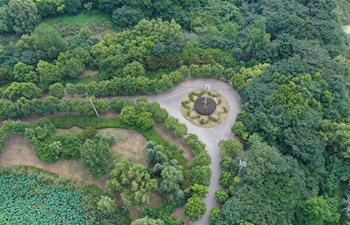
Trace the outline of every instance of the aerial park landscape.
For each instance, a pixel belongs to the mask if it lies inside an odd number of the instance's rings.
[[[289,1],[201,0],[190,1],[68,0],[2,0],[0,4],[0,194],[0,224],[51,224],[200,225],[348,225],[350,220],[350,153],[350,119],[349,97],[350,91],[349,2],[344,0],[310,1],[293,0]]]

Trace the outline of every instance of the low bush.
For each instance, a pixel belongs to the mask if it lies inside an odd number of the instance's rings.
[[[213,122],[217,122],[219,120],[217,118],[210,116],[208,116],[208,119]]]
[[[189,97],[190,101],[193,102],[194,102],[194,99],[193,92],[191,92],[188,97]]]

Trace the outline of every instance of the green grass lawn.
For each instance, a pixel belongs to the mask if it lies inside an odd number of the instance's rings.
[[[107,20],[111,21],[111,17],[109,14],[105,13],[92,14],[85,12],[83,12],[76,15],[64,15],[53,18],[47,18],[42,20],[42,23],[47,23],[45,24],[51,25],[59,23],[62,23],[66,25],[86,24],[103,20]]]

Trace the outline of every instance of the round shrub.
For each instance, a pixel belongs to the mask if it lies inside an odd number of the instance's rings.
[[[204,104],[205,100],[205,97],[199,97],[201,98],[197,98],[194,104],[194,108],[197,113],[203,115],[209,115],[213,113],[216,109],[216,102],[211,98],[207,98],[207,103],[206,107]]]

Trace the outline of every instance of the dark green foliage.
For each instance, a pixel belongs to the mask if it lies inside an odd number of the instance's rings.
[[[93,139],[96,134],[97,131],[96,128],[92,127],[86,127],[88,128],[84,129],[82,133],[80,134],[79,135],[80,140],[84,142],[87,139]]]
[[[211,168],[210,170],[209,166],[194,166],[191,170],[191,176],[194,183],[200,184],[204,186],[209,186],[210,184],[210,180],[212,173]]]
[[[122,109],[124,105],[124,101],[123,99],[119,97],[114,97],[116,98],[112,98],[109,104],[112,110],[118,112],[120,112]]]
[[[110,143],[101,138],[102,139],[97,139],[93,140],[87,139],[81,147],[80,150],[80,164],[88,170],[92,176],[93,179],[97,179],[99,178],[107,172],[113,159],[112,160],[112,155],[109,144],[111,144]]]
[[[110,180],[106,184],[106,189],[109,194],[113,196],[117,190],[119,191],[122,199],[125,204],[130,205],[135,205],[139,209],[143,209],[149,203],[149,199],[151,194],[157,187],[157,180],[151,178],[150,174],[149,174],[144,166],[140,164],[134,164],[128,160],[122,160],[116,164],[114,168],[110,174]]]
[[[294,218],[294,214],[301,202],[310,193],[306,190],[305,183],[305,175],[296,162],[292,157],[282,155],[274,148],[261,141],[261,138],[254,134],[249,137],[249,148],[242,154],[241,158],[249,163],[247,167],[243,169],[240,176],[242,181],[233,184],[230,193],[233,197],[226,202],[215,224],[225,224],[227,220],[234,224],[245,221],[249,221],[255,224],[290,224]],[[254,217],[250,216],[254,213]]]
[[[55,141],[56,140],[60,142],[62,146],[61,151],[61,156],[64,158],[68,159],[73,157],[77,155],[81,146],[81,140],[78,136],[72,135],[59,135],[55,137]],[[84,132],[86,130],[85,128]]]
[[[160,219],[166,223],[166,224],[173,225],[184,225],[184,223],[185,222],[181,221],[180,222],[172,220],[169,216],[174,210],[175,209],[173,206],[169,205],[158,205],[151,208],[147,208],[141,212],[143,217],[148,217],[154,219]]]
[[[0,5],[0,33],[15,33],[19,35],[29,33],[34,30],[34,29],[39,22],[40,21],[40,17],[38,13],[38,10],[35,3],[31,0],[10,0],[7,5]]]
[[[133,7],[126,6],[122,6],[122,7],[117,9],[113,11],[112,18],[115,25],[119,28],[126,28],[132,26],[133,26],[144,17],[144,16],[141,10],[135,9],[131,8]]]

